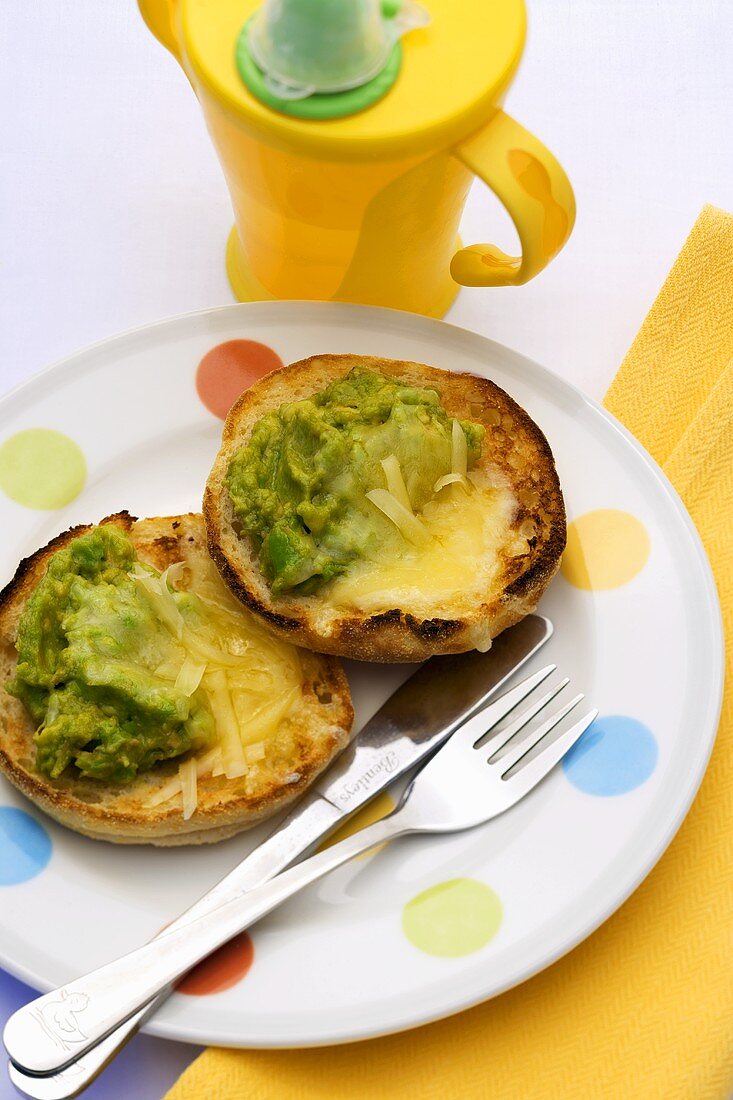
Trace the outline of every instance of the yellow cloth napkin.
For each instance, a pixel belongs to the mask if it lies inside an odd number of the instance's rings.
[[[733,686],[729,675],[720,730],[712,761],[692,810],[665,856],[628,902],[587,941],[546,971],[516,989],[451,1019],[392,1037],[336,1047],[296,1051],[207,1051],[192,1065],[168,1095],[168,1100],[385,1100],[504,1100],[677,1100],[721,1100],[731,1095],[733,1083]],[[702,213],[608,393],[606,403],[663,466],[683,498],[703,538],[717,580],[730,655],[733,649],[733,217],[708,206]]]

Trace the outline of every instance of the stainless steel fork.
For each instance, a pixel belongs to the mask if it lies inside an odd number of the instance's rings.
[[[265,915],[296,892],[357,855],[394,838],[411,833],[442,833],[462,830],[484,823],[511,807],[532,790],[561,759],[597,716],[595,708],[553,739],[550,734],[584,697],[577,695],[521,740],[518,735],[568,683],[567,679],[535,701],[504,729],[485,737],[556,669],[552,664],[529,677],[465,723],[421,769],[392,814],[200,918],[175,929],[139,949],[24,1006],[8,1020],[3,1038],[11,1060],[25,1072],[42,1076],[57,1072],[97,1043],[157,993],[222,944]],[[72,1016],[74,1034],[58,1025]]]

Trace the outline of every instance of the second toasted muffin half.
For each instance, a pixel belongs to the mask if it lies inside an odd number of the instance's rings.
[[[267,376],[239,397],[226,419],[221,447],[208,481],[203,505],[210,552],[229,588],[278,635],[313,650],[371,661],[418,661],[434,655],[488,647],[492,638],[533,610],[557,570],[566,539],[565,507],[551,450],[540,428],[512,398],[488,379],[405,361],[350,355],[324,355],[308,358]],[[340,522],[350,537],[340,540]]]

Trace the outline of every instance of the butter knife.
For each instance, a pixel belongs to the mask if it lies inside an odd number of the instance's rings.
[[[207,893],[165,928],[166,932],[211,911],[242,892],[264,883],[292,864],[392,782],[413,767],[437,747],[481,706],[547,642],[554,629],[546,617],[531,615],[501,634],[486,654],[477,652],[433,658],[424,664],[392,694],[274,832]],[[17,1089],[34,1100],[67,1100],[88,1086],[117,1052],[172,992],[168,988],[75,1062],[71,1046],[66,1068],[49,1076],[33,1076],[22,1072],[11,1062],[8,1067],[11,1080]]]

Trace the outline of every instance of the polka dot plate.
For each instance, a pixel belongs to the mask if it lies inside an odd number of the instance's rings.
[[[675,493],[651,459],[607,413],[550,372],[495,343],[447,324],[396,312],[335,304],[273,302],[230,306],[153,325],[86,350],[29,382],[0,403],[0,571],[7,580],[19,559],[70,525],[125,508],[140,516],[196,510],[220,437],[223,415],[239,392],[273,366],[319,352],[355,352],[401,358],[488,375],[515,397],[543,427],[555,454],[570,519],[568,554],[541,607],[556,626],[545,653],[600,710],[600,716],[562,766],[525,801],[486,827],[441,838],[407,838],[333,873],[271,915],[189,976],[147,1028],[160,1036],[235,1046],[318,1045],[391,1032],[456,1012],[525,979],[573,947],[619,906],[653,866],[675,833],[698,787],[714,740],[721,696],[722,652],[719,611],[710,571],[695,530]],[[265,829],[210,847],[162,851],[94,843],[52,823],[3,780],[0,784],[0,963],[41,990],[51,987],[141,944],[231,868],[262,836]],[[367,718],[410,670],[352,664],[349,669],[359,723]],[[371,815],[390,807],[383,794]]]

